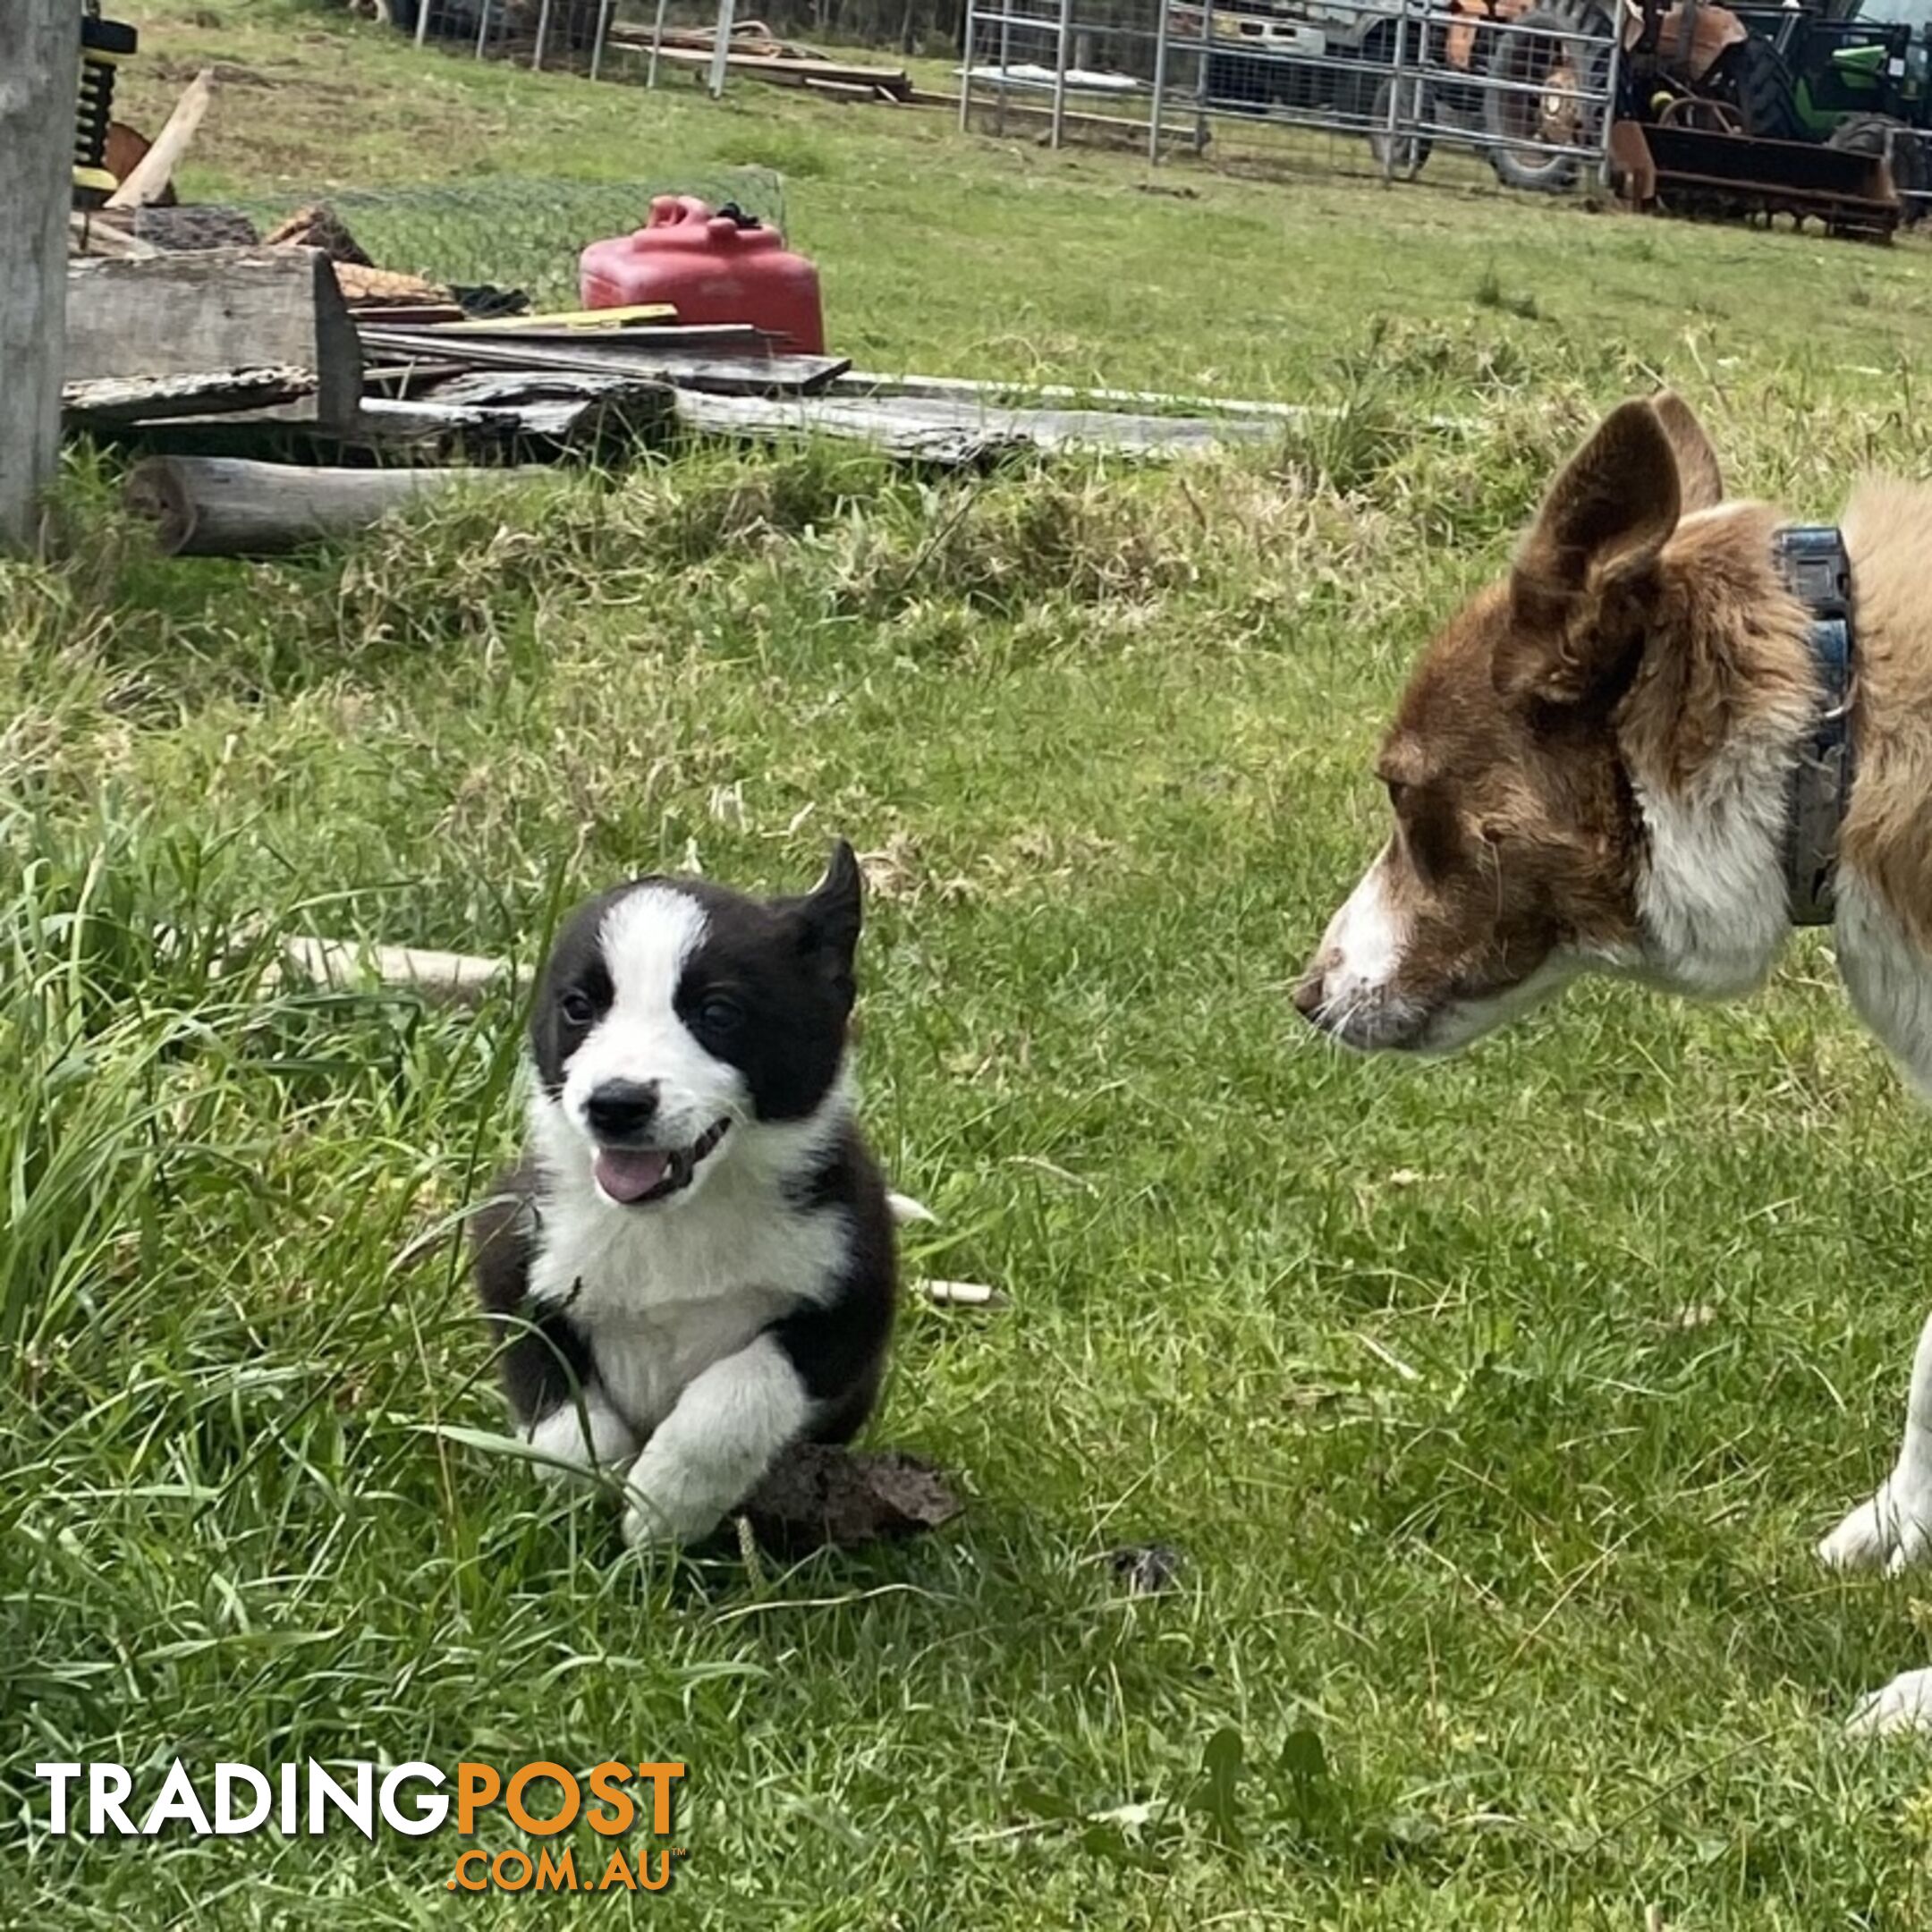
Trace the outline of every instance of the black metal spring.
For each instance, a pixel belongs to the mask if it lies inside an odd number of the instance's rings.
[[[137,42],[134,30],[120,22],[85,17],[81,22],[81,53],[74,148],[74,165],[82,169],[97,170],[103,167],[113,106],[117,60],[133,52]]]

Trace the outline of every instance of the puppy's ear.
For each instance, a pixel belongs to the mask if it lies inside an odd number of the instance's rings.
[[[842,838],[835,844],[825,876],[810,894],[791,902],[808,949],[822,955],[833,969],[834,977],[848,1005],[853,997],[853,962],[862,920],[862,874],[852,844]]]
[[[1644,631],[1660,594],[1660,554],[1681,519],[1682,498],[1676,453],[1659,414],[1648,402],[1631,402],[1614,410],[1557,477],[1519,551],[1509,582],[1509,631],[1497,648],[1494,667],[1496,688],[1507,693],[1531,692],[1549,702],[1570,705],[1612,696],[1633,673]]]

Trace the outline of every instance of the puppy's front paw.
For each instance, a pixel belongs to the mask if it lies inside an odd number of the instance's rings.
[[[523,1436],[535,1455],[538,1469],[554,1478],[587,1477],[605,1467],[627,1461],[636,1453],[637,1440],[626,1423],[602,1400],[592,1394],[580,1403],[574,1402],[560,1407],[526,1427]]]
[[[733,1499],[718,1500],[714,1486],[701,1480],[674,1457],[647,1448],[631,1467],[625,1482],[627,1502],[622,1524],[625,1544],[633,1548],[645,1549],[699,1542],[710,1534],[721,1521]]]
[[[1901,1674],[1882,1689],[1865,1697],[1845,1726],[1848,1735],[1871,1737],[1932,1733],[1932,1669],[1920,1669]]]
[[[1882,1566],[1892,1575],[1925,1560],[1932,1546],[1932,1479],[1896,1469],[1872,1497],[1852,1511],[1818,1547],[1820,1559],[1829,1568],[1846,1571]]]

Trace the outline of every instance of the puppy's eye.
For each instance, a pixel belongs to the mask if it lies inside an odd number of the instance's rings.
[[[735,999],[727,995],[711,994],[703,1000],[698,1011],[699,1024],[704,1031],[716,1035],[729,1034],[740,1025],[743,1017],[742,1010]]]
[[[1409,792],[1409,786],[1402,781],[1395,779],[1385,779],[1384,783],[1391,807],[1399,814]]]
[[[574,1028],[588,1028],[596,1017],[595,1004],[589,995],[579,989],[573,988],[564,993],[559,999],[559,1011],[565,1021]]]

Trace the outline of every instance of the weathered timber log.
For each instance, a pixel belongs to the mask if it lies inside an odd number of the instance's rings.
[[[458,487],[483,487],[550,473],[541,469],[476,470],[443,468],[344,469],[298,467],[220,457],[164,456],[147,459],[131,470],[123,491],[128,508],[154,521],[161,550],[170,555],[256,556],[283,553],[314,541],[358,530],[415,498]]]

